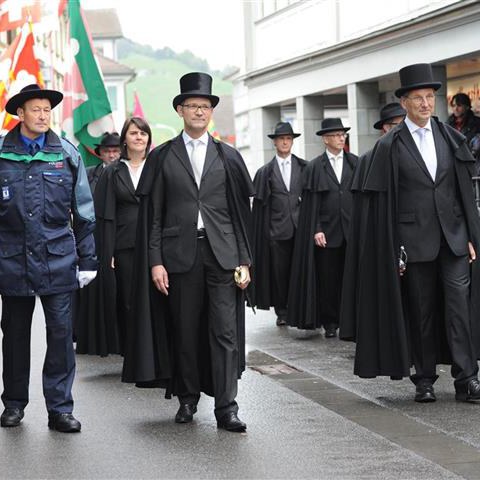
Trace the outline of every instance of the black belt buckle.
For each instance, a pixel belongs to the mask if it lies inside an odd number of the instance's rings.
[[[202,239],[206,238],[206,232],[205,228],[202,228],[197,230],[197,239]]]

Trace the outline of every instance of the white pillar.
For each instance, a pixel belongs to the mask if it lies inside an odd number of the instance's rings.
[[[267,135],[273,133],[275,125],[280,121],[280,107],[265,107],[252,110],[249,113],[250,137],[250,146],[252,162],[255,171],[273,158],[275,151],[272,141]]]
[[[316,136],[315,132],[319,130],[324,114],[324,100],[323,96],[302,96],[296,98],[297,120],[299,131],[303,135],[295,140],[296,146],[296,150],[299,156],[309,161],[320,154],[319,149],[323,148],[320,141],[320,137]]]

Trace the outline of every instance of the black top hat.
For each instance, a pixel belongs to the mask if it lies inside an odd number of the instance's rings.
[[[103,135],[101,140],[99,144],[94,144],[96,145],[95,152],[98,156],[100,153],[100,148],[105,147],[120,147],[120,137],[118,133],[116,132],[108,133],[110,132],[105,132]]]
[[[387,121],[397,117],[402,117],[406,116],[406,112],[401,106],[398,102],[393,102],[385,105],[380,111],[380,120],[376,122],[373,126],[376,130],[377,129],[381,130],[384,123],[388,122]]]
[[[176,107],[181,104],[184,100],[190,97],[203,97],[209,99],[213,108],[219,103],[219,97],[211,94],[212,82],[212,77],[206,73],[198,72],[192,72],[181,77],[180,82],[180,86],[181,94],[177,95],[173,100],[173,107],[176,111]]]
[[[399,98],[403,96],[407,92],[414,89],[431,88],[438,90],[442,85],[442,83],[434,81],[432,69],[430,64],[422,63],[407,66],[400,69],[399,74],[400,75],[401,87],[395,91],[395,95]]]
[[[351,129],[349,128],[351,127],[344,127],[340,118],[326,118],[322,120],[321,126],[321,130],[317,131],[316,134],[320,136],[325,134],[329,132],[342,130],[342,131],[346,132]]]
[[[38,84],[31,84],[21,89],[20,92],[10,98],[5,106],[5,110],[10,114],[17,115],[17,109],[23,105],[27,101],[33,99],[44,98],[49,99],[52,109],[58,105],[63,100],[63,95],[61,92],[54,90],[42,89]]]
[[[278,122],[275,127],[274,134],[270,134],[266,135],[270,138],[273,139],[279,136],[286,135],[290,135],[294,137],[292,138],[297,138],[302,134],[298,133],[294,133],[291,124],[288,122]]]

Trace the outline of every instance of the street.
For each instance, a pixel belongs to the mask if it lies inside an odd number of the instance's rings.
[[[284,327],[276,327],[274,313],[258,311],[255,316],[248,310],[247,326],[248,368],[239,384],[239,417],[248,424],[247,434],[235,434],[216,429],[212,398],[202,397],[192,424],[180,425],[173,423],[178,401],[163,399],[163,391],[140,389],[120,382],[122,359],[116,355],[107,358],[77,356],[77,377],[74,385],[75,415],[82,423],[82,433],[70,435],[49,431],[41,387],[41,372],[45,347],[43,314],[38,299],[32,334],[31,399],[20,427],[0,430],[0,478],[24,478],[87,479],[122,478],[252,478],[387,479],[431,479],[480,478],[480,405],[455,402],[453,386],[448,367],[443,367],[436,385],[437,403],[419,404],[413,402],[413,386],[408,379],[394,382],[387,379],[363,380],[353,376],[354,345],[318,335],[307,339],[297,339]]]

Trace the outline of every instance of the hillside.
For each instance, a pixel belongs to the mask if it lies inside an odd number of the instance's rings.
[[[179,78],[184,74],[194,70],[191,66],[176,58],[157,59],[153,56],[133,52],[119,60],[134,69],[137,73],[135,80],[127,85],[127,107],[130,112],[133,108],[133,98],[135,90],[139,97],[143,110],[152,129],[155,145],[162,143],[173,136],[173,128],[177,134],[180,130],[182,125],[181,120],[173,109],[171,100],[179,93]],[[213,93],[220,96],[232,93],[232,83],[223,81],[219,73],[211,72],[213,79]]]

